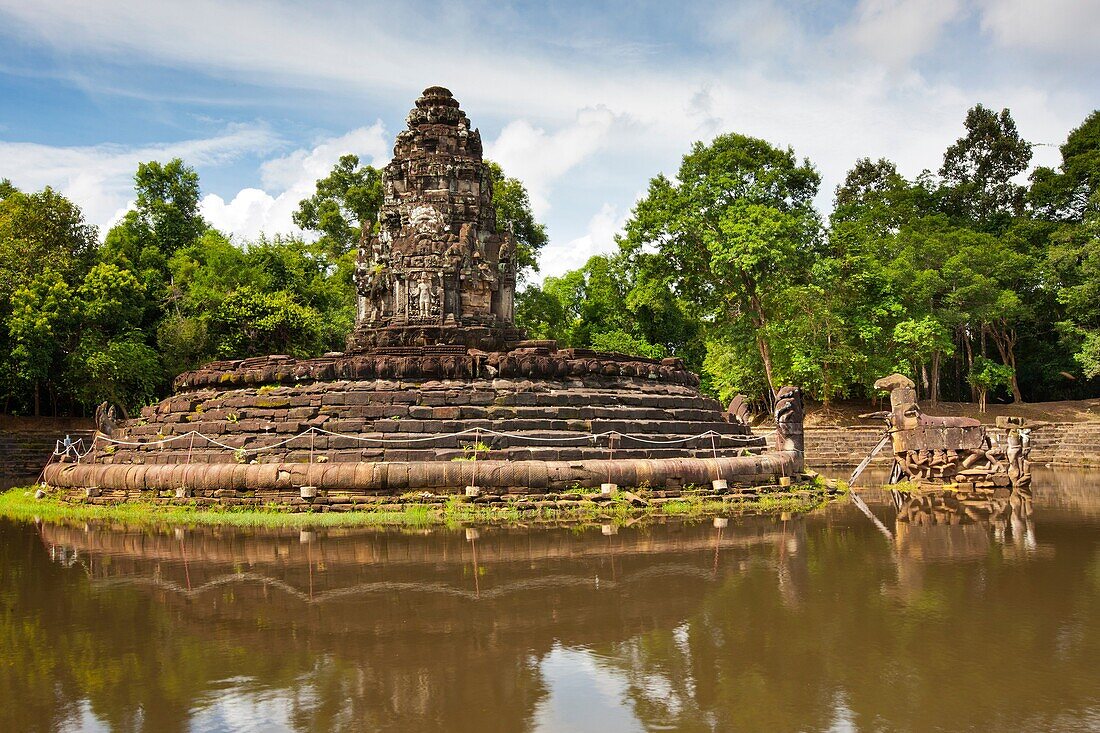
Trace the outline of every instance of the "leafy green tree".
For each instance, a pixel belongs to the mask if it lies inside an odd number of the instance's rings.
[[[1029,204],[1037,214],[1052,221],[1073,222],[1079,223],[1084,220],[1094,193],[1100,188],[1100,109],[1091,113],[1080,126],[1071,131],[1066,141],[1060,148],[1062,163],[1058,170],[1045,166],[1037,168],[1031,175],[1031,186],[1027,195]],[[1097,206],[1094,202],[1091,207],[1095,212]]]
[[[989,392],[1001,387],[1006,387],[1010,384],[1012,377],[1012,368],[981,356],[976,356],[968,380],[977,390],[979,394],[979,412],[986,413],[987,397]]]
[[[659,257],[651,261],[650,275],[662,279],[683,297],[696,303],[718,328],[735,328],[745,333],[744,324],[750,325],[768,388],[773,395],[777,387],[775,355],[779,334],[775,319],[790,288],[804,278],[810,260],[821,250],[821,224],[812,202],[819,184],[819,175],[808,161],[798,162],[792,150],[777,149],[765,141],[735,134],[718,136],[709,146],[698,142],[683,159],[675,181],[662,175],[651,180],[647,196],[637,204],[627,225],[622,247],[630,257],[653,249]]]
[[[597,350],[609,352],[614,352],[632,356],[639,356],[654,359],[661,359],[668,355],[667,349],[661,345],[654,345],[644,339],[622,330],[596,333],[591,336],[590,343],[591,347]]]
[[[83,334],[76,348],[68,358],[68,369],[72,383],[71,388],[76,397],[87,406],[93,406],[105,400],[131,408],[148,403],[158,395],[164,384],[164,376],[159,354],[144,342],[144,334],[136,331],[104,339],[92,334]]]
[[[4,409],[32,409],[35,414],[41,414],[42,391],[49,391],[56,409],[58,398],[57,364],[68,337],[66,312],[72,307],[67,298],[94,260],[96,253],[96,228],[86,224],[79,208],[65,197],[49,188],[33,193],[23,193],[6,181],[0,188],[0,391]]]
[[[284,291],[263,293],[246,284],[227,295],[210,317],[210,335],[214,342],[216,353],[223,358],[239,358],[279,353],[301,356],[311,356],[322,343],[323,331],[320,314],[313,309],[302,305]]]
[[[1032,156],[1031,145],[1020,136],[1009,110],[1004,108],[999,114],[979,104],[969,110],[965,122],[966,134],[946,150],[940,173],[945,186],[944,201],[947,213],[988,226],[998,226],[1006,219],[1022,212],[1025,194],[1024,187],[1014,182],[1014,178],[1026,170]]]
[[[493,199],[496,210],[497,227],[501,230],[510,231],[516,239],[516,254],[517,278],[522,281],[528,278],[531,272],[538,272],[538,257],[542,249],[548,242],[548,236],[545,225],[536,220],[531,209],[529,195],[521,181],[506,175],[500,165],[491,161],[487,161],[493,188]]]
[[[135,207],[138,222],[153,238],[160,251],[166,256],[198,239],[208,226],[199,213],[200,195],[198,174],[177,157],[165,164],[154,161],[139,164],[135,177],[135,190],[137,195]]]
[[[41,388],[50,382],[60,359],[72,316],[69,309],[72,301],[72,291],[62,277],[54,270],[47,268],[11,296],[11,312],[7,325],[11,348],[5,360],[14,388],[29,388],[33,396],[33,415],[41,415]]]
[[[0,192],[0,302],[18,288],[25,285],[38,274],[46,263],[69,283],[82,276],[95,259],[97,231],[94,226],[86,224],[79,208],[65,197],[48,187],[37,193],[22,193],[8,182]]]
[[[951,331],[934,317],[927,315],[919,319],[906,319],[895,325],[893,333],[893,342],[900,361],[905,363],[916,377],[923,366],[931,362],[933,376],[930,380],[929,400],[933,405],[938,403],[939,399],[938,393],[940,364],[943,357],[952,355],[954,348]]]
[[[295,224],[305,230],[320,233],[322,242],[329,252],[339,256],[355,249],[361,237],[370,233],[376,223],[383,198],[381,171],[369,165],[361,165],[359,157],[353,154],[342,155],[329,175],[316,182],[315,194],[301,201],[292,218]]]
[[[1086,377],[1100,376],[1100,241],[1100,111],[1093,111],[1082,124],[1070,133],[1065,144],[1061,146],[1062,162],[1058,169],[1040,168],[1033,173],[1029,201],[1040,217],[1050,224],[1042,233],[1046,238],[1046,271],[1056,290],[1056,301],[1062,312],[1056,327]]]

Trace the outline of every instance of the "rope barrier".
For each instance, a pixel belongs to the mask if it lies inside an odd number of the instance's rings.
[[[481,427],[470,428],[456,432],[419,437],[397,438],[378,438],[336,432],[312,425],[304,431],[272,444],[253,448],[246,448],[229,445],[217,439],[194,430],[160,439],[147,441],[130,441],[113,438],[97,433],[91,447],[83,450],[83,440],[71,441],[67,436],[65,441],[57,440],[53,457],[72,457],[79,461],[95,453],[100,440],[112,446],[143,448],[162,446],[190,437],[188,448],[188,461],[194,448],[195,438],[199,438],[211,445],[247,456],[275,449],[307,436],[311,437],[311,455],[313,451],[314,436],[321,435],[350,439],[366,443],[385,445],[396,444],[419,444],[472,435],[478,443],[482,433],[515,441],[551,443],[563,443],[592,441],[594,446],[601,438],[628,440],[649,445],[675,445],[710,437],[712,449],[716,450],[715,438],[719,441],[726,440],[736,443],[755,443],[765,439],[776,431],[752,435],[730,435],[711,430],[687,437],[663,440],[654,439],[613,431],[565,436],[537,436],[503,432]]]

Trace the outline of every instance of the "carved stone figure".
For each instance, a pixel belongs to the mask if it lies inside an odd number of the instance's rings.
[[[894,374],[876,381],[875,388],[890,390],[891,410],[863,416],[884,418],[890,431],[895,459],[890,482],[895,483],[903,480],[999,487],[1015,486],[1024,487],[1030,483],[1030,469],[1027,458],[1030,442],[1019,418],[1000,418],[997,425],[1006,430],[1006,444],[998,446],[979,420],[965,417],[938,417],[925,415],[917,402],[914,382],[902,375]]]
[[[416,292],[418,303],[418,310],[420,317],[425,318],[432,315],[432,288],[431,277],[427,271],[421,273],[416,285]]]
[[[804,436],[803,432],[804,412],[802,396],[800,388],[792,386],[783,386],[777,393],[775,409],[776,423],[776,444],[782,451],[791,451],[804,454]]]

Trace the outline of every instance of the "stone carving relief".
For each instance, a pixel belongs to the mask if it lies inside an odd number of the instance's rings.
[[[424,92],[407,118],[408,128],[398,135],[393,158],[383,171],[384,198],[376,233],[360,241],[355,277],[359,300],[356,328],[349,340],[349,351],[375,347],[439,343],[466,344],[480,348],[501,348],[507,339],[523,338],[514,327],[515,241],[510,232],[498,231],[488,168],[483,161],[480,137],[448,90],[434,86]]]

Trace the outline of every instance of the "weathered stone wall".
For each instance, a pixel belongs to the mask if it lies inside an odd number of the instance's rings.
[[[287,462],[373,462],[448,461],[472,458],[471,444],[482,443],[490,450],[478,452],[478,460],[606,460],[610,454],[607,436],[594,440],[588,436],[613,431],[641,438],[617,437],[614,447],[615,458],[645,458],[734,456],[764,447],[743,425],[727,423],[717,401],[704,397],[692,387],[635,377],[593,375],[569,380],[480,379],[464,380],[349,380],[231,389],[200,388],[182,392],[142,411],[140,419],[131,422],[115,437],[148,445],[115,447],[94,457],[97,463],[116,464]],[[213,438],[228,449],[188,435],[191,430]],[[713,442],[709,437],[689,439],[710,430],[719,434]],[[300,435],[311,428],[337,433]]]
[[[1032,427],[1032,445],[1031,460],[1033,464],[1048,464],[1070,466],[1100,466],[1100,422],[1081,423],[1045,423]],[[877,426],[862,427],[805,427],[806,465],[810,467],[825,467],[857,464],[872,451],[882,435],[883,429]],[[887,464],[892,458],[888,445],[874,460],[873,464]],[[986,426],[992,436],[1003,441],[1004,431],[995,427]]]
[[[7,420],[0,422],[0,490],[34,482],[54,450],[57,439],[63,439],[65,434],[71,435],[74,439],[83,438],[87,444],[93,434],[89,421],[57,420],[48,418]]]

